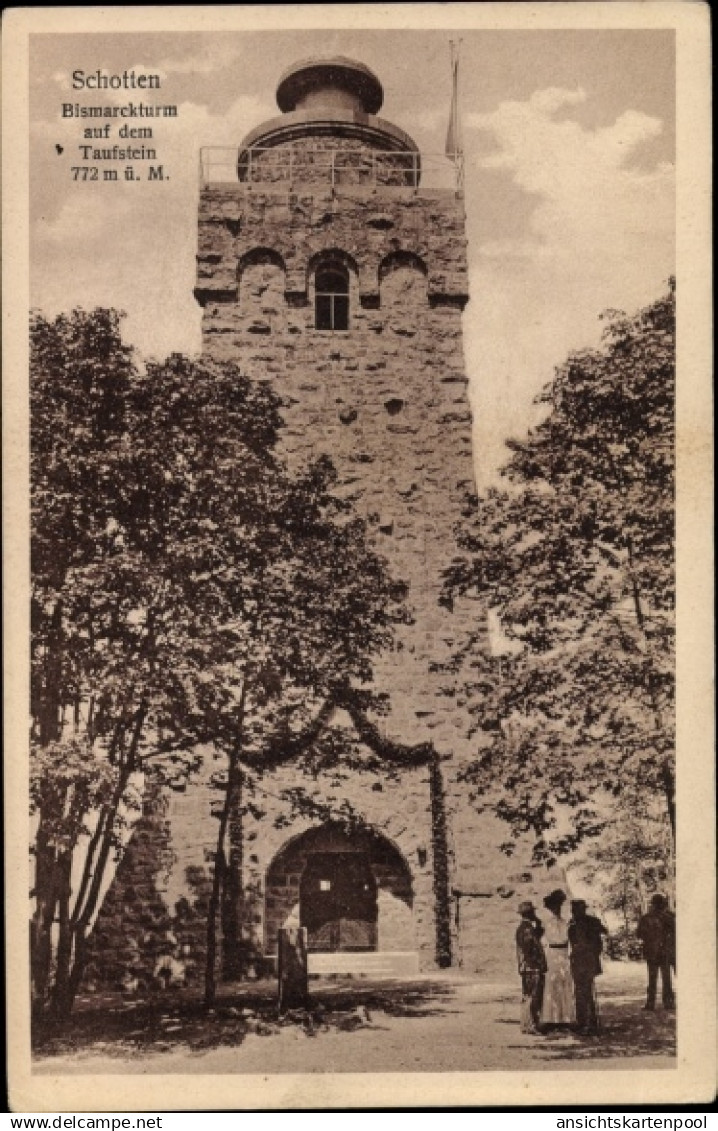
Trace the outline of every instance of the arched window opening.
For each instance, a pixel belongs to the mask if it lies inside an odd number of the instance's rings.
[[[349,324],[349,277],[347,269],[340,263],[328,262],[318,266],[315,276],[315,326],[316,330],[347,331]]]
[[[397,270],[404,268],[413,270],[426,277],[427,269],[425,262],[421,257],[411,252],[395,250],[382,260],[379,267],[379,274],[380,282]]]
[[[281,312],[285,306],[286,268],[282,257],[276,250],[261,247],[252,249],[241,258],[238,265],[240,303],[244,314],[250,318],[255,317],[260,320],[251,332],[260,332],[269,333],[272,329],[271,318]]]

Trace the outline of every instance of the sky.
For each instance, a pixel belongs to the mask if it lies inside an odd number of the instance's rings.
[[[674,32],[668,30],[347,30],[68,34],[33,34],[30,57],[31,197],[31,303],[48,315],[77,306],[110,305],[126,311],[125,336],[146,356],[161,356],[174,350],[196,354],[200,347],[200,309],[194,299],[199,147],[236,146],[250,129],[279,113],[274,98],[278,77],[291,64],[308,56],[342,54],[366,63],[385,87],[381,116],[411,134],[424,154],[443,154],[450,107],[449,39],[460,38],[460,102],[466,167],[465,190],[471,299],[464,314],[465,352],[475,424],[476,471],[480,487],[493,481],[506,457],[505,439],[522,435],[541,415],[533,400],[571,350],[597,345],[601,332],[600,313],[609,308],[632,311],[658,297],[674,270],[675,116]],[[71,167],[83,164],[78,148],[84,126],[98,123],[60,117],[63,102],[97,105],[132,100],[178,105],[177,118],[131,122],[154,128],[152,142],[168,180],[92,184],[72,181]],[[161,75],[160,91],[72,91],[72,71],[134,72]],[[96,145],[129,144],[115,137]]]

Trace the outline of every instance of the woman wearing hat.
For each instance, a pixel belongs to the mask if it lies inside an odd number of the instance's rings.
[[[562,909],[567,897],[561,889],[555,889],[542,901],[551,915],[545,924],[545,931],[543,940],[547,963],[547,970],[544,990],[541,1020],[544,1026],[571,1025],[575,1020],[575,1005],[573,980],[569,960],[568,933],[568,925],[562,916]]]

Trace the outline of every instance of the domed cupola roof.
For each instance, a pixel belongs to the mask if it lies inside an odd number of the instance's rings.
[[[276,93],[278,107],[285,113],[314,106],[350,108],[372,115],[377,113],[383,104],[383,91],[380,81],[368,67],[361,63],[342,56],[327,58],[314,58],[296,63],[286,70],[280,79]]]
[[[340,56],[303,60],[289,67],[280,78],[276,96],[282,115],[265,122],[253,129],[240,144],[239,169],[245,169],[248,151],[295,144],[302,139],[322,137],[353,138],[371,149],[416,154],[418,159],[418,149],[412,138],[392,123],[375,116],[383,102],[383,88],[377,76],[365,64]]]

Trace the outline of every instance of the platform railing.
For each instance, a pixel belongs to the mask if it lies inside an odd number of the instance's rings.
[[[253,147],[246,149],[210,146],[201,148],[199,166],[200,185],[240,183],[249,187],[283,187],[288,190],[295,186],[322,184],[336,190],[353,186],[376,187],[398,187],[461,190],[463,178],[460,163],[441,154],[420,154],[416,151],[352,150],[305,147]]]

